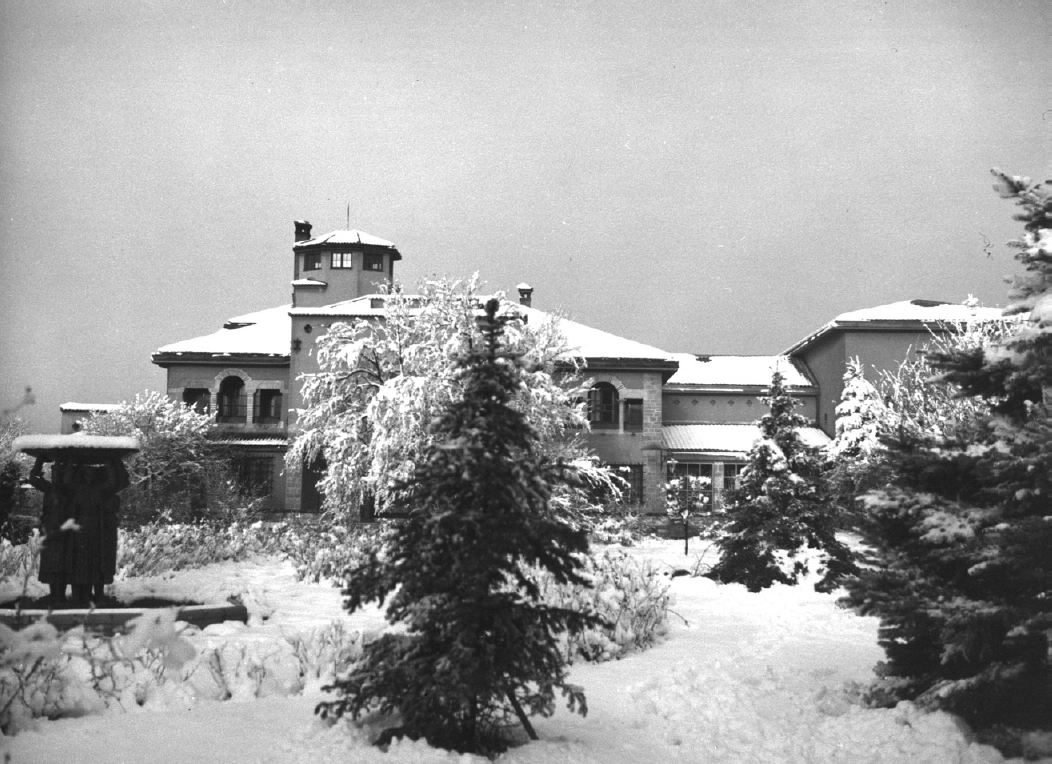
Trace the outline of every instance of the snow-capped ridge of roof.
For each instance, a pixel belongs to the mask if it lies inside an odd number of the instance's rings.
[[[356,229],[349,230],[337,230],[296,243],[294,249],[327,244],[336,245],[355,244],[396,249],[394,243]]]
[[[896,325],[900,327],[914,325],[918,328],[965,323],[969,321],[993,321],[1003,317],[1003,309],[979,306],[972,298],[962,303],[954,303],[923,299],[911,299],[842,313],[820,328],[795,343],[784,351],[784,355],[792,355],[809,346],[823,336],[835,330],[847,327],[862,328],[868,325],[872,328],[879,328],[882,323],[890,328]]]
[[[122,405],[118,403],[89,403],[67,402],[59,405],[60,411],[65,412],[108,412],[115,411]]]

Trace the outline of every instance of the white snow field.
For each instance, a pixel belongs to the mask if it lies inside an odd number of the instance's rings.
[[[559,708],[552,718],[533,720],[540,740],[512,749],[498,759],[509,764],[718,762],[760,764],[882,763],[941,764],[1005,761],[995,749],[970,742],[966,729],[947,713],[923,714],[905,703],[893,710],[867,710],[853,703],[845,684],[867,681],[882,653],[876,644],[877,622],[836,607],[836,596],[815,593],[809,585],[750,594],[741,586],[720,586],[706,579],[680,576],[669,579],[674,601],[667,637],[655,648],[604,664],[575,663],[570,679],[585,687],[590,712],[585,719]],[[256,654],[268,668],[264,686],[249,672],[233,683],[231,701],[208,700],[200,685],[170,683],[139,706],[53,721],[39,720],[30,729],[3,740],[12,764],[155,764],[208,762],[212,764],[378,762],[390,764],[487,760],[431,748],[425,742],[396,741],[386,753],[368,744],[377,730],[346,721],[322,722],[312,710],[323,697],[318,679],[301,681],[285,635],[308,632],[336,621],[368,635],[385,626],[378,610],[346,616],[338,590],[328,585],[298,583],[289,562],[261,560],[118,583],[138,593],[189,594],[199,599],[241,593],[251,613],[250,624],[219,624],[189,637],[198,651],[214,646]],[[676,567],[688,567],[695,555],[683,557],[682,541],[648,541],[628,551]]]

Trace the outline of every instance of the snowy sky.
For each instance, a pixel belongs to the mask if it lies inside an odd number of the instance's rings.
[[[395,241],[404,257],[396,273],[410,285],[426,274],[467,275],[477,269],[493,290],[531,282],[536,307],[567,310],[576,320],[674,352],[777,353],[841,312],[916,297],[1004,304],[1002,277],[1016,268],[1002,242],[1018,234],[1008,204],[991,192],[990,166],[1038,176],[1049,172],[1048,9],[1044,0],[870,0],[779,2],[752,0],[605,0],[601,2],[395,2],[163,0],[3,0],[0,17],[0,409],[16,405],[26,384],[34,386],[37,404],[25,410],[35,430],[56,431],[62,401],[117,401],[164,385],[164,374],[148,360],[158,346],[214,331],[230,316],[289,302],[293,219],[306,217],[320,234],[347,224]]]

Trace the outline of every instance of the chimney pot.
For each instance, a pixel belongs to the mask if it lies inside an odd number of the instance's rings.
[[[305,220],[294,220],[295,232],[295,237],[294,241],[297,242],[309,240],[312,226],[310,222]]]
[[[532,303],[532,295],[534,288],[525,282],[520,284],[516,287],[518,291],[520,305],[527,307],[531,307]]]

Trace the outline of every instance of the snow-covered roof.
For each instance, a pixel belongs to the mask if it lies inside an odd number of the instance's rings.
[[[631,361],[646,361],[675,362],[674,355],[661,349],[631,340],[534,308],[507,302],[534,324],[549,320],[555,320],[567,339],[569,346],[586,359],[623,359]],[[322,316],[336,318],[344,317],[348,318],[382,316],[384,312],[383,302],[386,296],[380,294],[369,294],[350,300],[323,306],[292,309],[291,314],[295,316]],[[406,299],[413,300],[413,295],[406,295]]]
[[[963,323],[969,321],[987,321],[1000,319],[1003,314],[1002,308],[990,308],[961,303],[951,303],[921,299],[915,299],[842,313],[824,326],[793,345],[785,351],[786,355],[794,354],[809,346],[826,334],[838,329],[858,329],[921,330],[943,324]]]
[[[137,439],[131,436],[111,436],[89,435],[81,433],[52,435],[41,434],[20,436],[14,440],[13,445],[14,450],[30,453],[37,452],[76,449],[108,450],[125,451],[136,451],[140,448]]]
[[[290,354],[291,316],[314,316],[341,319],[376,317],[384,315],[384,294],[372,294],[324,306],[293,308],[287,305],[229,319],[224,328],[212,334],[163,346],[154,356],[187,354],[234,355],[286,355]],[[654,362],[668,366],[675,363],[676,357],[669,352],[572,321],[537,309],[509,303],[530,321],[537,323],[547,320],[556,320],[572,348],[586,359],[617,359],[632,362]]]
[[[760,436],[761,432],[756,424],[687,424],[685,425],[666,425],[662,427],[664,448],[674,451],[688,451],[734,453],[744,456]],[[830,442],[830,438],[818,428],[808,427],[797,430],[804,444],[814,447],[823,447]]]
[[[323,235],[314,237],[308,240],[297,242],[294,246],[294,250],[319,245],[363,245],[388,248],[397,251],[393,243],[359,230],[336,230]]]
[[[770,356],[739,356],[723,355],[701,356],[679,353],[674,356],[679,363],[679,369],[667,382],[666,389],[678,386],[686,387],[753,386],[769,387],[775,367],[781,371],[787,385],[793,387],[809,387],[815,385],[790,357],[782,355]]]
[[[296,279],[291,282],[292,286],[307,287],[326,287],[328,282],[310,278],[299,278],[301,279]]]
[[[65,412],[111,412],[117,410],[121,404],[113,403],[86,403],[69,402],[60,404],[60,411]]]
[[[291,322],[289,315],[290,305],[277,307],[238,316],[227,321],[225,327],[212,334],[178,342],[161,347],[154,355],[206,354],[217,355],[257,355],[286,356],[290,354]]]
[[[385,312],[384,303],[386,296],[378,293],[374,293],[343,301],[326,305],[294,308],[289,311],[292,316],[321,316],[335,318],[351,318],[383,316]]]
[[[533,324],[548,320],[555,320],[567,340],[569,346],[586,359],[622,359],[636,361],[656,361],[668,363],[675,363],[676,359],[675,355],[655,347],[624,338],[538,309],[517,304],[515,308]]]

